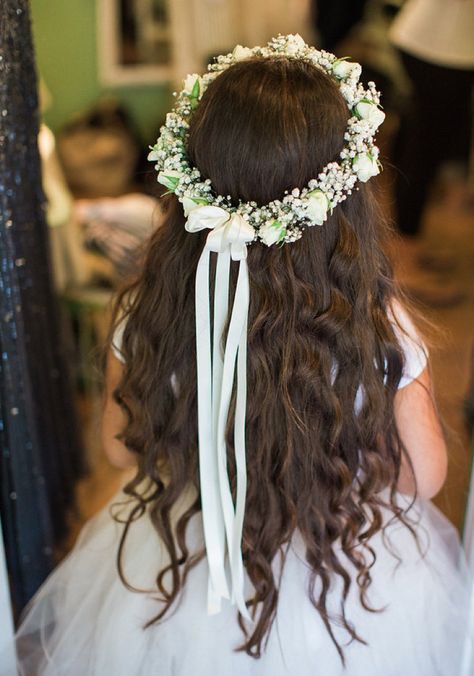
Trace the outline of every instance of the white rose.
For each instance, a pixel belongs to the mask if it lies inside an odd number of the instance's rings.
[[[183,173],[175,170],[164,170],[158,174],[157,181],[163,185],[171,191],[175,191],[179,183],[180,178],[184,175]]]
[[[149,153],[147,157],[148,161],[154,161],[156,162],[159,158],[159,151],[156,149],[152,149]]]
[[[352,166],[354,171],[357,175],[358,180],[362,182],[366,182],[372,177],[380,173],[378,163],[376,159],[367,154],[359,154],[354,158]]]
[[[361,68],[360,64],[356,63],[351,63],[347,61],[342,59],[338,59],[333,63],[332,67],[332,71],[333,75],[339,79],[346,79],[350,77],[359,77],[361,73]]]
[[[247,47],[244,47],[240,45],[238,45],[234,48],[233,52],[233,56],[236,61],[241,61],[251,57],[253,54],[251,49]]]
[[[186,218],[189,216],[190,212],[200,206],[206,205],[209,203],[205,199],[196,197],[192,197],[192,198],[184,196],[180,200],[183,206],[184,213]]]
[[[268,247],[282,240],[285,233],[285,229],[283,225],[278,221],[267,221],[258,231],[260,240],[261,239]]]
[[[355,107],[355,111],[360,118],[368,121],[371,126],[375,129],[379,127],[385,119],[385,114],[377,105],[370,102],[364,101],[360,101]]]
[[[287,44],[285,52],[290,55],[293,55],[302,50],[306,47],[306,44],[302,37],[298,34],[294,34],[292,35],[288,35]]]
[[[189,74],[185,79],[183,85],[183,90],[186,94],[194,96],[199,96],[201,89],[200,75],[194,74]]]
[[[313,223],[317,225],[322,225],[327,218],[327,212],[329,207],[329,203],[327,197],[321,190],[317,189],[309,193],[306,200],[306,214]]]

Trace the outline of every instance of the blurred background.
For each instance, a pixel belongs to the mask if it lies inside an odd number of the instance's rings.
[[[387,117],[379,136],[385,171],[376,180],[380,198],[394,229],[387,246],[402,287],[434,327],[429,331],[435,388],[449,443],[450,463],[447,484],[435,501],[461,531],[473,508],[467,509],[472,456],[474,293],[474,169],[472,143],[472,89],[474,62],[474,8],[472,0],[320,0],[268,0],[260,3],[238,0],[31,0],[32,27],[39,73],[43,125],[39,137],[55,285],[60,301],[88,470],[75,487],[78,509],[70,515],[70,533],[58,549],[58,558],[70,548],[81,525],[109,499],[124,480],[124,473],[109,466],[101,451],[98,432],[101,404],[100,349],[108,330],[110,298],[117,286],[139,266],[138,251],[160,220],[159,202],[154,197],[155,177],[145,161],[149,145],[153,143],[183,77],[190,72],[201,72],[212,55],[231,51],[236,44],[251,46],[262,44],[278,33],[300,33],[308,42],[362,63],[365,81],[374,80],[383,93],[382,101]]]

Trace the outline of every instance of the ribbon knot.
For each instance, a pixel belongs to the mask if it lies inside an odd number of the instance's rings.
[[[251,620],[244,598],[244,572],[241,548],[247,481],[245,439],[247,344],[247,324],[249,304],[249,284],[247,262],[247,244],[255,238],[254,228],[239,214],[231,214],[220,207],[201,205],[190,210],[185,228],[192,233],[210,228],[197,268],[195,289],[199,464],[203,528],[209,569],[208,608],[209,613],[219,612],[222,598],[230,599],[247,620]],[[234,504],[227,469],[226,427],[236,370],[237,376],[234,439],[236,478],[236,499]],[[230,265],[230,260],[239,261],[239,272],[227,334],[224,354],[220,353],[222,336],[228,318]],[[211,321],[209,289],[210,252],[217,253],[214,302],[213,337],[211,342]]]
[[[239,214],[235,213],[231,214],[222,208],[208,205],[197,207],[190,211],[185,228],[189,232],[197,232],[206,228],[211,229],[206,242],[206,248],[215,253],[223,253],[229,248],[232,260],[237,261],[245,259],[247,255],[247,243],[251,242],[255,236],[254,228]]]

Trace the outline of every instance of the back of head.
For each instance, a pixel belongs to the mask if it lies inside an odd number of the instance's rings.
[[[254,201],[260,205],[282,197],[285,192],[304,185],[317,176],[328,162],[338,157],[344,142],[344,134],[349,116],[347,106],[335,82],[326,74],[308,63],[280,57],[272,59],[254,59],[241,62],[228,69],[209,85],[192,118],[188,143],[188,152],[191,162],[198,167],[203,176],[211,179],[215,191],[220,195],[231,195],[235,201]]]
[[[393,418],[393,398],[402,370],[402,355],[387,313],[393,291],[390,270],[379,244],[383,224],[368,188],[365,184],[334,210],[322,227],[306,228],[300,241],[268,248],[258,241],[248,248],[248,267],[251,287],[248,338],[248,382],[246,435],[248,483],[242,548],[246,569],[255,589],[254,605],[258,604],[257,623],[242,645],[248,653],[258,656],[276,611],[278,591],[270,563],[296,530],[302,535],[311,572],[322,580],[321,594],[311,599],[331,632],[325,597],[332,574],[348,576],[332,545],[338,542],[359,573],[358,582],[363,603],[370,578],[370,556],[364,557],[364,541],[380,527],[380,489],[394,485],[400,466],[400,450]],[[123,345],[126,367],[119,394],[130,415],[123,440],[139,456],[138,474],[127,490],[134,495],[145,476],[159,489],[152,496],[152,518],[170,553],[175,578],[170,589],[165,589],[163,574],[158,580],[171,605],[182,587],[186,568],[195,564],[186,547],[186,527],[192,515],[200,510],[197,453],[194,276],[207,233],[187,234],[182,208],[174,195],[164,196],[167,217],[150,242],[145,264],[139,278],[119,296],[119,304],[128,299],[128,319]],[[229,67],[209,85],[191,120],[187,150],[190,160],[220,195],[261,205],[283,197],[284,192],[303,187],[341,153],[349,113],[338,87],[325,73],[306,62],[280,58],[248,60]],[[191,484],[196,487],[198,496],[170,536],[170,509]],[[232,434],[227,435],[229,474],[235,488]],[[351,637],[357,635],[343,617],[342,622]],[[362,541],[362,550],[356,558],[353,545]],[[227,430],[232,428],[233,402]],[[364,539],[359,537],[363,523],[366,529]],[[367,524],[367,508],[374,518]]]

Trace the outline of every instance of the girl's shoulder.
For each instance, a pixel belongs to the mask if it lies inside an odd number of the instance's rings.
[[[388,317],[392,324],[394,331],[404,355],[404,364],[402,376],[399,385],[399,389],[407,385],[418,377],[426,367],[428,362],[428,349],[423,339],[415,325],[406,307],[397,299],[393,299],[388,309]]]

